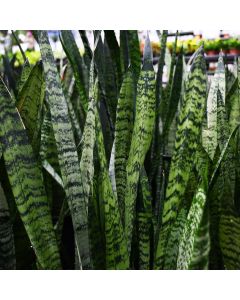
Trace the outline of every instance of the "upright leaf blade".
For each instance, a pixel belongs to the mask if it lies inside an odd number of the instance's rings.
[[[131,246],[135,204],[137,193],[137,188],[140,172],[143,166],[144,160],[151,143],[152,133],[154,127],[155,115],[155,99],[154,95],[155,89],[155,75],[152,63],[152,51],[149,38],[148,36],[145,44],[144,61],[142,71],[141,71],[137,86],[136,114],[129,156],[126,169],[127,171],[127,182],[125,200],[125,229],[128,245],[128,249],[130,252]]]
[[[134,84],[133,75],[130,69],[125,75],[123,81],[118,102],[117,111],[116,123],[115,130],[115,159],[114,163],[115,167],[115,173],[116,183],[118,202],[122,220],[124,220],[124,203],[126,183],[126,167],[129,154],[130,146],[130,141],[132,137],[133,123],[133,117],[134,95]]]
[[[206,92],[206,67],[202,51],[200,48],[191,68],[184,99],[180,114],[178,127],[176,135],[175,148],[174,154],[171,162],[171,166],[166,194],[166,199],[163,210],[162,226],[156,254],[155,268],[162,268],[164,264],[164,259],[168,237],[173,223],[177,216],[182,203],[189,176],[190,170],[196,154],[196,150],[200,139],[201,126],[204,113]]]
[[[46,31],[38,31],[38,37],[45,75],[46,85],[46,98],[49,104],[53,129],[57,147],[59,163],[60,167],[65,191],[72,218],[76,243],[79,254],[80,263],[85,270],[91,268],[88,228],[87,221],[88,223],[86,204],[82,197],[82,182],[79,170],[79,161],[70,120],[68,113],[68,107],[61,86],[60,79],[54,60],[53,54],[51,49]]]

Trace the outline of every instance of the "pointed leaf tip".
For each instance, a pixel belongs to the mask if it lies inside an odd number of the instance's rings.
[[[151,44],[148,32],[145,41],[143,57],[143,70],[153,70],[153,56]]]

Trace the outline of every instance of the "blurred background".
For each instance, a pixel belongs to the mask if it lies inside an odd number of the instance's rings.
[[[225,55],[225,61],[229,66],[230,69],[240,54],[240,31],[228,30],[179,30],[178,33],[177,46],[176,50],[177,54],[182,48],[185,55],[186,62],[200,45],[204,43],[205,52],[208,71],[210,75],[214,73],[219,53],[221,50]],[[7,31],[2,30],[0,33],[0,55],[2,59],[0,65],[0,73],[3,67],[3,64],[8,64],[16,70],[22,66],[24,62],[23,56],[20,50],[19,43],[23,51],[31,64],[35,64],[40,58],[40,53],[38,45],[34,38],[32,30],[16,30],[13,35],[11,30]],[[141,51],[143,51],[144,45],[144,40],[148,31],[152,45],[155,66],[157,66],[158,59],[161,51],[160,38],[161,32],[157,30],[138,30]],[[50,41],[56,60],[63,63],[65,56],[59,36],[59,31],[48,31],[49,35]],[[176,34],[176,30],[169,30],[167,44],[170,56],[175,42]],[[84,50],[80,35],[78,31],[73,31],[80,53],[83,54]],[[91,47],[93,46],[93,32],[89,30],[90,31],[86,31]],[[119,42],[119,31],[115,31],[117,38]],[[164,76],[167,77],[166,73]]]

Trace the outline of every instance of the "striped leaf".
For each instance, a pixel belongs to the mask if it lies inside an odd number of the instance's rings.
[[[182,235],[180,241],[179,246],[179,250],[177,262],[177,269],[188,269],[190,265],[193,255],[195,238],[197,234],[203,214],[204,208],[206,201],[206,192],[204,189],[204,184],[201,183],[198,188],[192,202],[192,204],[188,213]]]
[[[0,83],[0,120],[2,125],[0,128],[0,139],[3,150],[3,155],[9,179],[15,199],[17,207],[39,262],[44,269],[58,269],[61,267],[58,249],[54,233],[48,204],[43,183],[41,172],[33,154],[33,150],[29,144],[26,132],[21,119],[7,90],[2,81]]]
[[[102,58],[104,61],[104,87],[106,99],[106,101],[111,118],[113,125],[115,124],[116,118],[116,112],[118,96],[118,86],[116,74],[112,60],[110,53],[110,51],[107,43],[105,42],[104,41],[103,50],[104,55]]]
[[[148,36],[145,43],[144,58],[144,63],[139,78],[137,86],[136,114],[129,156],[126,169],[127,171],[127,181],[125,199],[125,228],[128,245],[128,249],[130,252],[131,245],[134,215],[134,210],[137,194],[137,189],[140,172],[142,168],[146,154],[150,146],[152,138],[152,132],[154,127],[155,117],[155,99],[154,95],[155,89],[155,75],[152,63],[152,51],[149,38]]]
[[[217,97],[218,89],[223,99],[223,103],[225,103],[225,71],[223,59],[223,55],[221,53],[219,57],[217,69],[213,79],[212,80],[207,100],[207,126],[208,127],[203,130],[203,145],[208,153],[210,157],[212,160],[217,146]]]
[[[185,208],[181,208],[183,209],[180,209],[179,213],[175,221],[172,226],[167,245],[166,250],[168,254],[166,257],[164,265],[164,269],[167,270],[173,270],[177,268],[177,260],[179,253],[179,245],[181,238],[183,234],[187,219],[187,212]]]
[[[85,63],[89,68],[90,70],[90,66],[92,58],[92,51],[90,46],[89,43],[87,36],[86,31],[82,30],[79,30],[80,35],[83,43],[85,52],[84,55],[84,59]]]
[[[2,188],[1,183],[0,186],[0,270],[9,269],[16,269],[15,247],[14,242],[12,223],[10,219],[10,214],[8,206],[3,189]],[[0,157],[2,155],[1,151],[0,153]]]
[[[162,98],[163,88],[162,84],[163,76],[163,72],[165,57],[166,48],[167,36],[168,32],[167,30],[163,30],[161,37],[161,52],[160,57],[158,63],[158,67],[156,79],[156,87],[155,91],[156,103],[156,114],[155,123],[154,134],[151,149],[151,182],[156,174],[159,163],[160,157],[159,159],[160,151],[160,131],[161,127],[160,118],[160,106]]]
[[[62,30],[61,33],[61,38],[63,47],[72,67],[78,90],[80,96],[80,100],[83,107],[86,112],[88,105],[88,99],[87,95],[86,84],[84,76],[84,70],[85,66],[74,38],[73,33],[69,30]]]
[[[25,83],[26,83],[30,73],[32,69],[32,68],[29,63],[27,59],[24,63],[20,77],[17,83],[17,86],[18,96],[21,91]]]
[[[140,176],[140,187],[139,191],[141,194],[141,202],[139,211],[137,212],[138,236],[137,234],[138,240],[139,261],[138,264],[140,270],[148,270],[152,267],[151,258],[151,242],[152,220],[152,199],[149,182],[145,169],[143,169]]]
[[[210,245],[209,224],[209,210],[206,204],[204,211],[203,217],[200,224],[198,231],[195,237],[194,244],[194,249],[191,262],[189,269],[196,270],[207,270],[209,267],[209,257]]]
[[[220,244],[221,250],[223,254],[223,260],[225,268],[228,269],[239,270],[240,266],[240,258],[239,260],[240,254],[240,217],[236,213],[234,207],[229,207],[228,209],[221,213],[220,222],[219,226]]]
[[[81,144],[82,144],[82,152],[80,164],[80,170],[82,182],[82,186],[83,190],[82,189],[81,195],[83,195],[83,199],[82,201],[86,203],[86,208],[88,205],[88,200],[93,181],[94,170],[93,165],[94,167],[93,156],[95,140],[95,117],[96,113],[97,93],[97,87],[98,81],[94,82],[94,65],[93,60],[91,64],[90,76],[90,80],[89,103],[87,115]]]
[[[130,62],[135,79],[135,83],[138,80],[141,68],[141,57],[139,40],[138,35],[138,31],[136,30],[128,30],[127,33],[128,43],[128,47]]]
[[[121,64],[120,55],[120,48],[117,41],[114,30],[104,30],[106,40],[108,45],[114,66],[116,71],[116,74],[118,85],[119,88],[121,86],[122,78]]]
[[[59,162],[64,188],[71,213],[74,228],[75,238],[78,254],[80,266],[85,269],[91,268],[90,255],[87,220],[87,211],[86,204],[82,197],[82,182],[79,170],[79,161],[70,120],[68,113],[67,103],[63,93],[58,72],[56,68],[52,51],[48,39],[47,32],[43,31],[38,31],[38,38],[43,64],[45,74],[46,90],[46,99],[49,104],[54,135],[56,142]]]
[[[200,49],[197,54],[193,63],[191,69],[186,86],[186,89],[179,119],[178,129],[177,129],[174,154],[172,158],[168,184],[166,194],[166,198],[163,210],[162,227],[158,244],[155,263],[155,268],[161,268],[164,263],[164,259],[168,237],[172,224],[176,218],[179,211],[179,208],[182,203],[189,176],[190,170],[196,154],[196,150],[200,139],[201,126],[204,113],[206,92],[206,67],[203,55],[202,49]]]
[[[102,133],[101,126],[98,114],[96,116],[96,131],[97,145],[100,167],[100,197],[103,208],[104,216],[104,226],[106,246],[106,269],[129,269],[129,255],[127,250],[127,246],[122,224],[118,204],[113,191],[108,171],[105,151],[103,141],[103,137]]]
[[[130,69],[125,75],[123,81],[118,101],[116,122],[115,131],[115,158],[114,163],[116,184],[119,207],[122,219],[124,219],[124,203],[126,183],[126,167],[129,154],[130,146],[130,141],[132,137],[133,121],[134,92],[134,84],[133,75]]]
[[[17,100],[17,107],[22,119],[27,131],[29,139],[34,149],[35,153],[38,153],[39,145],[39,138],[41,119],[41,115],[43,102],[45,94],[45,86],[43,76],[43,68],[41,63],[37,63],[32,69],[24,85],[18,95]]]
[[[176,115],[180,98],[181,94],[182,87],[183,71],[183,53],[181,52],[178,57],[175,70],[171,88],[171,92],[169,100],[168,110],[167,113],[166,120],[163,131],[163,135],[166,136],[168,135],[168,132],[175,115]]]

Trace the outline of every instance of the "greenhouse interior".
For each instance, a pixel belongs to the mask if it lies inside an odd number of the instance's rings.
[[[2,30],[0,34],[0,270],[240,270],[240,43],[240,31],[221,30]]]

